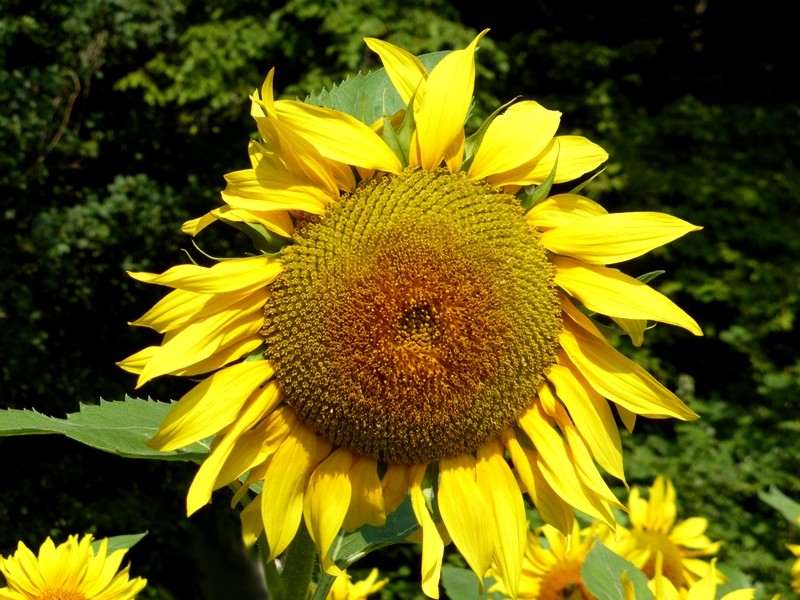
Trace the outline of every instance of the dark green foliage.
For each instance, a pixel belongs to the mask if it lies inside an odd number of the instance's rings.
[[[363,45],[362,36],[382,37],[417,54],[463,47],[484,27],[493,28],[480,48],[474,117],[483,117],[518,94],[563,112],[561,133],[582,133],[601,143],[612,155],[607,168],[585,191],[613,210],[664,210],[706,228],[621,268],[633,275],[666,269],[653,283],[696,317],[707,335],[702,339],[663,325],[649,331],[643,348],[631,351],[703,416],[698,423],[644,422],[625,438],[628,483],[647,486],[659,471],[674,479],[683,516],[707,516],[711,538],[724,540],[722,560],[763,585],[759,597],[789,592],[789,542],[798,543],[798,531],[757,495],[774,483],[790,498],[800,499],[798,398],[800,390],[797,313],[800,308],[799,200],[800,113],[788,90],[794,79],[791,22],[777,5],[746,11],[729,2],[660,1],[643,6],[538,0],[524,14],[506,1],[472,9],[442,0],[323,2],[65,0],[35,3],[8,0],[0,13],[0,253],[0,340],[4,407],[31,408],[60,417],[97,398],[121,399],[135,382],[113,363],[158,338],[129,326],[162,292],[126,278],[125,270],[159,271],[186,259],[181,250],[193,248],[179,225],[217,205],[224,173],[247,166],[246,144],[253,131],[247,98],[275,65],[277,95],[302,98],[380,63]],[[11,551],[19,538],[35,547],[46,537],[91,531],[103,535],[151,531],[130,553],[134,573],[151,578],[150,598],[211,598],[232,581],[247,581],[249,556],[237,545],[235,513],[226,509],[227,494],[188,521],[183,516],[183,498],[195,469],[192,465],[126,460],[99,454],[67,440],[45,437],[0,440],[6,461],[0,495],[0,554]],[[409,598],[419,595],[419,548],[404,545],[366,557],[355,569],[376,565],[394,580],[382,598]],[[197,239],[204,249],[217,256],[238,254],[248,240],[209,232]],[[156,381],[135,393],[165,399],[179,397],[187,382]],[[234,563],[228,581],[201,577],[223,561],[217,548]]]

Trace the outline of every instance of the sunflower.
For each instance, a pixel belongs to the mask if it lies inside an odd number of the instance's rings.
[[[722,542],[712,542],[704,533],[708,525],[707,519],[700,517],[691,517],[676,524],[677,509],[675,489],[671,481],[659,475],[649,489],[648,500],[643,499],[635,486],[630,493],[628,506],[631,528],[618,526],[616,540],[609,540],[608,544],[610,548],[642,569],[648,577],[654,577],[656,570],[656,557],[661,556],[663,562],[662,575],[678,588],[692,584],[700,577],[706,577],[711,568],[711,563],[695,557],[715,555],[718,551]],[[725,581],[721,573],[717,575],[719,581]]]
[[[800,545],[786,544],[787,547],[797,559],[793,564],[791,568],[792,581],[791,583],[792,589],[795,593],[800,594]]]
[[[535,600],[597,600],[586,588],[582,576],[583,562],[599,537],[604,537],[608,530],[598,522],[582,529],[576,521],[569,537],[548,524],[544,525],[535,532],[529,532],[523,562],[522,571],[517,598]],[[491,591],[499,591],[506,596],[511,595],[505,588],[501,578]],[[495,576],[494,572],[490,568],[489,576]],[[542,543],[542,536],[546,543]]]
[[[120,564],[127,550],[121,549],[108,554],[108,539],[101,540],[97,553],[92,549],[92,535],[79,536],[73,535],[65,542],[56,547],[49,536],[41,546],[37,556],[20,541],[16,553],[6,558],[0,557],[0,569],[7,581],[7,587],[0,588],[0,600],[131,600],[146,586],[146,580],[141,578],[129,579],[128,566],[119,571]]]
[[[518,101],[489,118],[474,136],[464,134],[474,88],[476,48],[485,31],[464,49],[453,51],[429,69],[403,49],[373,38],[365,42],[376,53],[405,109],[368,124],[340,110],[273,97],[274,68],[250,100],[261,140],[249,145],[251,168],[227,174],[222,207],[183,226],[193,236],[216,220],[262,235],[264,254],[220,261],[210,266],[183,264],[159,274],[131,273],[136,280],[174,289],[134,324],[164,333],[162,344],[146,348],[119,364],[139,376],[138,386],[160,375],[207,376],[174,406],[149,444],[166,452],[215,434],[212,449],[189,489],[187,507],[190,514],[209,502],[212,491],[242,478],[245,484],[233,498],[240,501],[252,484],[264,482],[259,496],[242,511],[243,535],[249,544],[265,533],[271,559],[281,555],[304,522],[320,553],[322,569],[333,576],[341,572],[328,553],[339,532],[385,523],[407,496],[422,532],[422,591],[437,598],[445,538],[452,540],[480,580],[492,561],[512,596],[518,587],[527,531],[523,493],[527,493],[545,520],[564,532],[573,530],[573,507],[613,525],[612,506],[622,507],[597,470],[624,479],[620,439],[612,406],[629,428],[638,416],[691,419],[697,416],[652,376],[612,347],[586,312],[606,314],[633,335],[646,320],[674,324],[701,336],[697,323],[671,301],[642,282],[608,266],[637,256],[699,228],[670,215],[648,212],[613,214],[583,195],[558,194],[531,205],[529,189],[571,181],[597,168],[608,156],[601,147],[580,136],[556,136],[561,114],[532,101]],[[280,252],[265,251],[278,239]]]
[[[353,583],[349,575],[344,573],[335,579],[327,596],[327,600],[365,600],[371,595],[381,590],[388,582],[388,577],[378,581],[378,568],[373,568],[367,578]]]
[[[648,586],[655,596],[655,600],[717,600],[717,583],[721,579],[716,570],[716,557],[710,561],[707,572],[704,576],[687,587],[676,588],[671,580],[663,574],[662,570],[664,563],[663,555],[659,553],[655,562],[655,573]],[[723,596],[718,600],[752,600],[755,596],[755,589],[749,588],[731,591]],[[634,595],[631,600],[636,600]]]

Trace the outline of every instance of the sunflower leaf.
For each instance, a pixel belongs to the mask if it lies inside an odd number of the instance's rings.
[[[107,556],[118,550],[127,550],[131,548],[148,534],[147,530],[145,532],[138,534],[121,535],[108,538],[107,551]],[[97,554],[102,540],[94,540],[91,545],[95,554]]]
[[[626,596],[623,581],[623,574],[632,585],[637,600],[654,600],[654,596],[647,586],[647,577],[631,563],[610,550],[598,540],[585,558],[581,572],[581,576],[586,587],[593,596],[607,600],[625,600]]]
[[[778,511],[788,520],[796,526],[800,526],[800,504],[787,496],[775,485],[771,485],[768,492],[759,491],[758,495],[761,500]]]
[[[50,417],[32,410],[6,409],[0,411],[0,436],[54,434],[62,434],[74,440],[103,451],[130,458],[151,458],[167,460],[201,460],[209,451],[209,441],[198,442],[174,452],[161,452],[146,446],[146,441],[153,436],[173,404],[142,399],[126,397],[124,401],[109,402],[102,399],[98,405],[81,404],[79,412],[67,414],[66,419]]]
[[[524,187],[517,193],[522,207],[526,213],[539,203],[545,200],[549,194],[556,176],[558,161],[558,156],[556,156],[552,169],[547,178],[541,184],[534,186]]]
[[[484,593],[479,592],[478,580],[472,570],[450,565],[443,565],[441,573],[442,584],[449,598],[463,600],[501,600],[504,596],[499,592],[490,592],[488,591],[495,582],[492,578],[488,578],[484,579]]]
[[[344,569],[370,552],[386,546],[404,542],[411,535],[420,529],[412,510],[410,500],[408,496],[397,509],[387,517],[386,524],[380,527],[366,525],[351,533],[341,533],[331,548],[331,558],[340,568]]]
[[[307,97],[303,102],[313,105],[328,108],[349,114],[369,126],[385,115],[390,116],[405,108],[405,105],[391,83],[385,69],[381,68],[365,74],[360,73],[333,86],[330,90],[324,89]],[[420,60],[429,72],[449,51],[440,51],[419,56]]]

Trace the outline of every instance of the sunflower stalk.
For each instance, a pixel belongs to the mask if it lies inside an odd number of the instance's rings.
[[[309,596],[312,578],[316,570],[317,562],[317,548],[306,527],[302,519],[297,533],[288,548],[284,556],[285,561],[283,570],[280,576],[283,596],[274,595],[281,600],[306,600]]]

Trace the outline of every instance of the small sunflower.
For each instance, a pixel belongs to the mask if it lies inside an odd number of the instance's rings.
[[[649,577],[654,577],[656,570],[656,558],[660,555],[663,562],[662,575],[678,588],[692,584],[700,577],[705,577],[711,568],[711,563],[695,557],[715,555],[718,551],[722,542],[712,542],[704,533],[708,525],[707,518],[691,517],[676,524],[677,509],[675,489],[672,482],[659,475],[649,489],[648,500],[642,498],[638,488],[633,488],[630,493],[628,505],[629,509],[630,529],[618,525],[616,539],[608,542],[610,548],[639,567]],[[720,581],[724,581],[722,574],[716,574]]]
[[[544,525],[535,532],[529,532],[526,546],[517,598],[535,600],[597,600],[586,588],[582,576],[582,569],[585,558],[594,545],[598,536],[604,536],[608,530],[598,522],[582,530],[575,521],[571,535],[567,536],[550,525]],[[512,595],[504,588],[501,578],[491,591],[499,591],[506,596]],[[489,575],[494,576],[494,571],[490,570]],[[542,535],[546,543],[542,544]]]
[[[427,596],[437,597],[445,539],[451,539],[481,580],[491,561],[512,596],[519,584],[527,531],[523,493],[528,494],[545,520],[566,533],[573,528],[573,507],[613,526],[612,506],[622,507],[597,470],[624,479],[620,439],[612,406],[629,428],[638,416],[691,419],[697,415],[643,369],[613,348],[583,309],[609,316],[632,333],[646,320],[674,324],[701,336],[697,323],[671,301],[647,285],[607,265],[631,259],[699,228],[673,216],[650,212],[610,214],[597,203],[577,194],[555,195],[530,207],[524,200],[531,186],[571,181],[595,169],[608,157],[603,149],[581,136],[555,136],[562,115],[529,100],[512,104],[467,138],[464,126],[473,96],[476,48],[485,31],[466,48],[449,54],[429,70],[418,58],[386,42],[367,38],[406,109],[367,124],[344,112],[297,101],[274,99],[274,69],[250,99],[261,140],[250,144],[251,168],[227,174],[222,207],[183,226],[192,236],[216,220],[262,232],[266,239],[284,239],[280,252],[217,262],[211,266],[179,265],[161,274],[131,273],[135,279],[174,289],[135,323],[165,334],[161,344],[144,349],[119,364],[139,376],[138,386],[160,375],[207,376],[175,405],[149,444],[166,452],[216,434],[212,449],[188,491],[189,514],[209,502],[212,491],[245,477],[237,502],[253,483],[263,482],[262,492],[242,512],[244,539],[251,544],[264,531],[273,559],[285,550],[304,520],[329,575],[341,573],[328,554],[339,531],[383,524],[407,496],[422,533],[422,587]]]
[[[379,572],[377,568],[373,568],[367,578],[354,583],[346,572],[339,576],[335,579],[327,596],[327,600],[366,600],[370,595],[378,592],[389,582],[388,577],[378,581]]]
[[[793,564],[791,568],[792,580],[791,585],[794,592],[800,595],[800,545],[787,544],[787,547],[797,559]]]
[[[662,573],[664,557],[659,553],[655,562],[655,573],[648,586],[655,596],[655,600],[717,600],[717,585],[721,578],[716,570],[716,558],[712,559],[708,565],[707,573],[701,578],[688,586],[676,588],[671,580]],[[755,588],[748,588],[731,591],[723,596],[718,600],[752,600],[755,596]],[[630,600],[636,600],[634,595]]]
[[[4,558],[0,556],[0,569],[7,581],[7,587],[0,588],[0,600],[131,600],[146,586],[146,580],[139,577],[130,580],[127,566],[120,571],[119,567],[127,550],[121,549],[108,554],[108,539],[103,539],[96,554],[92,548],[92,535],[80,537],[74,534],[65,542],[56,546],[49,537],[41,546],[37,556],[20,541],[14,554]]]

